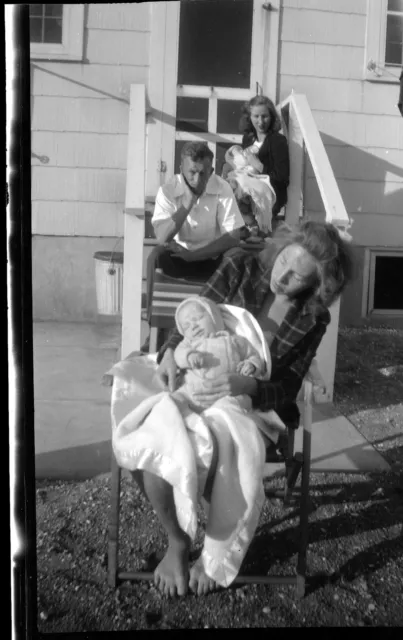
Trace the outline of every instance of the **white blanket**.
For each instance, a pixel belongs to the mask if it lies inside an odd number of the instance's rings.
[[[210,505],[203,503],[208,514],[204,547],[200,560],[208,576],[225,588],[235,579],[255,531],[264,499],[262,478],[265,459],[265,447],[261,432],[276,442],[280,431],[285,428],[274,412],[270,414],[248,413],[239,407],[235,398],[224,398],[201,414],[191,413],[184,418],[168,392],[162,391],[156,376],[156,354],[126,360],[115,365],[109,372],[114,378],[112,394],[112,445],[118,464],[129,470],[142,469],[147,470],[163,478],[172,485],[179,523],[183,530],[194,540],[197,528],[197,504],[201,499],[212,458],[213,448],[212,431],[218,444],[217,468],[212,488]],[[247,337],[266,361],[269,376],[271,367],[269,350],[257,322],[246,310],[228,305],[220,305],[227,328]]]

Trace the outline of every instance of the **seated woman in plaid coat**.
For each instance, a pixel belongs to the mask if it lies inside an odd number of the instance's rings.
[[[275,410],[288,427],[295,428],[299,426],[299,413],[296,398],[330,322],[329,307],[340,295],[352,276],[352,259],[348,242],[350,237],[330,224],[308,221],[295,230],[279,228],[273,241],[257,256],[238,250],[226,257],[201,292],[202,296],[217,303],[224,303],[242,307],[251,312],[259,322],[269,346],[272,360],[272,373],[270,381],[235,373],[225,374],[217,380],[212,380],[210,387],[200,391],[195,400],[201,404],[211,404],[225,396],[250,395],[252,406],[261,411]],[[199,595],[206,594],[216,586],[197,564],[189,569],[189,538],[179,527],[171,486],[160,478],[148,472],[142,472],[141,482],[168,536],[168,551],[155,572],[155,583],[165,595],[184,595],[189,588]],[[174,350],[184,337],[175,329],[159,353],[159,377],[169,391],[175,391],[177,367],[174,358]],[[214,475],[216,470],[210,467],[210,475]]]

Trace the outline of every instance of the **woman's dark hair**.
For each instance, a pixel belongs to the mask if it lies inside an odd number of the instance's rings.
[[[214,157],[213,153],[206,143],[197,141],[192,141],[184,144],[181,151],[181,161],[186,157],[190,157],[194,161],[203,161],[206,157],[213,161]]]
[[[314,259],[317,265],[317,279],[313,289],[306,296],[306,301],[312,310],[318,310],[323,307],[328,308],[341,294],[354,275],[354,261],[350,243],[334,225],[323,222],[307,221],[300,224],[296,229],[292,229],[286,225],[279,225],[273,237],[276,248],[270,259],[270,267],[272,267],[278,255],[289,245],[297,244],[304,248]]]
[[[242,115],[239,126],[241,133],[256,133],[255,129],[252,124],[250,117],[252,107],[259,106],[263,106],[267,107],[271,116],[271,119],[268,131],[277,132],[281,129],[281,121],[274,104],[268,97],[262,95],[258,95],[253,98],[244,104],[242,108],[243,115]]]

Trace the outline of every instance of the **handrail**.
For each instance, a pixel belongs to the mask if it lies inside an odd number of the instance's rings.
[[[305,95],[292,93],[276,107],[283,115],[288,113],[295,117],[307,152],[309,157],[324,205],[326,214],[326,221],[331,223],[345,231],[352,225],[347,212],[324,145],[321,138],[312,113]]]

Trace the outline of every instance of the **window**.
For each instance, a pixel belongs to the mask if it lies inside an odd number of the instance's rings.
[[[366,59],[366,79],[385,82],[398,82],[403,65],[403,0],[369,0],[368,5]]]
[[[30,32],[30,53],[32,59],[69,60],[82,60],[83,52],[84,8],[83,4],[76,5],[66,4],[29,4]]]
[[[369,275],[368,284],[367,315],[403,315],[403,252],[374,250],[369,250]]]

